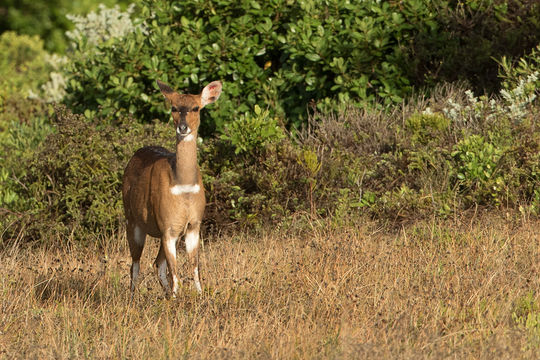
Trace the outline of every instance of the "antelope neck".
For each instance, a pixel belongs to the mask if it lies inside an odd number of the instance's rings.
[[[194,132],[187,136],[194,136],[188,141],[182,140],[178,142],[177,141],[176,152],[175,185],[196,185],[198,182],[197,145],[196,141],[197,137],[197,134],[195,130]]]

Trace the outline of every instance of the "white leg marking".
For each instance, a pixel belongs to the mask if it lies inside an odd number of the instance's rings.
[[[145,237],[146,234],[143,233],[141,229],[137,226],[135,226],[134,231],[134,239],[136,244],[140,246],[144,245]]]
[[[176,260],[176,246],[177,238],[169,238],[166,243],[167,250]],[[178,288],[178,280],[176,276],[172,275],[172,291],[173,297],[176,293]]]
[[[174,274],[172,277],[173,286],[172,284],[172,290],[173,296],[175,296],[177,292],[178,288],[178,280],[176,276]]]
[[[199,243],[199,232],[197,231],[191,231],[187,233],[185,237],[185,242],[186,250],[188,254],[198,247]]]
[[[168,251],[176,258],[176,246],[177,238],[169,238],[166,242],[166,246]]]
[[[202,291],[202,290],[199,278],[199,273],[198,268],[197,266],[194,270],[194,278],[195,286],[196,288],[198,293],[201,293]]]
[[[189,193],[194,194],[198,193],[200,191],[200,187],[198,183],[193,185],[176,185],[170,188],[171,193],[174,195],[189,194]]]

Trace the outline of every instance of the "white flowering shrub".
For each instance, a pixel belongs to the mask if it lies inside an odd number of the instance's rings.
[[[67,18],[73,22],[75,27],[72,31],[68,31],[66,35],[70,41],[70,46],[74,53],[70,56],[84,58],[90,56],[90,54],[99,55],[99,45],[112,39],[121,38],[138,29],[144,33],[144,26],[142,23],[138,24],[132,20],[131,16],[134,9],[134,4],[130,5],[125,12],[120,11],[119,7],[108,8],[101,3],[97,12],[92,11],[85,16],[75,15],[67,15]],[[62,101],[66,93],[66,87],[70,76],[66,68],[69,64],[68,58],[54,54],[48,56],[45,60],[54,69],[49,75],[49,81],[42,85],[39,94],[31,91],[29,94],[29,98],[39,99],[49,103]]]
[[[137,29],[144,31],[144,26],[142,23],[136,24],[131,18],[135,5],[131,4],[123,13],[117,5],[112,8],[108,8],[101,3],[97,12],[92,11],[85,16],[73,15],[67,15],[68,19],[73,22],[75,26],[74,30],[66,32],[66,35],[71,42],[72,47],[80,50],[83,48],[88,50],[95,49],[95,45],[105,42],[112,38],[121,38],[133,32]]]
[[[524,80],[522,77],[516,87],[509,89],[503,89],[499,92],[504,102],[503,111],[507,112],[509,117],[516,120],[524,117],[528,113],[527,108],[536,100],[538,91],[538,80],[539,72],[535,71],[527,76]]]
[[[472,123],[493,115],[491,113],[496,104],[496,103],[493,99],[488,101],[487,96],[475,97],[471,90],[466,90],[465,93],[466,97],[464,103],[450,97],[447,100],[447,107],[443,108],[442,110],[445,116],[455,123]]]
[[[31,99],[37,99],[47,103],[60,102],[65,95],[66,82],[66,78],[63,73],[63,67],[67,64],[68,58],[64,56],[60,56],[56,54],[46,54],[44,59],[46,64],[53,70],[49,74],[49,78],[47,82],[41,85],[38,93],[37,93],[30,89],[28,97]]]
[[[485,119],[489,120],[494,118],[507,117],[513,121],[520,121],[529,114],[529,108],[538,97],[539,87],[539,71],[534,71],[526,76],[522,76],[515,82],[506,82],[506,87],[501,90],[497,99],[484,96],[476,97],[469,89],[465,93],[466,96],[465,103],[461,103],[452,98],[447,99],[447,106],[442,109],[444,115],[454,122],[459,123],[468,123]],[[515,87],[507,87],[512,84]]]
[[[442,152],[442,159],[433,160],[433,148],[422,149],[417,147],[421,142],[415,141],[419,132],[415,127],[409,128],[415,131],[410,137],[412,143],[417,146],[410,158],[414,160],[413,168],[425,171],[433,164],[445,164],[439,172],[449,174],[448,182],[452,191],[457,191],[465,206],[476,204],[490,205],[499,207],[503,206],[518,205],[520,211],[528,216],[540,213],[540,146],[537,127],[539,117],[540,67],[540,45],[516,63],[511,63],[504,58],[501,62],[501,70],[502,88],[496,96],[477,96],[470,90],[450,88],[442,89],[442,96],[434,98],[423,107],[422,115],[415,115],[408,119],[408,124],[417,117],[422,120],[419,127],[428,134],[427,139],[432,142],[437,141],[447,146],[448,152]],[[446,118],[449,124],[447,138],[425,130],[427,121],[437,115]]]

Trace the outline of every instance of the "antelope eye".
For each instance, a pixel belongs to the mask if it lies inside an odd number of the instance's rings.
[[[171,109],[172,112],[178,112],[178,110],[174,105]]]
[[[193,108],[192,111],[192,112],[196,112],[199,111],[199,107],[197,106]]]

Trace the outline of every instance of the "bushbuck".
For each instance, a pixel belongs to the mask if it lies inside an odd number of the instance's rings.
[[[176,154],[158,146],[148,146],[137,150],[127,165],[124,173],[122,193],[127,226],[127,238],[132,259],[131,273],[131,296],[133,297],[136,288],[140,265],[140,259],[147,235],[161,239],[158,255],[154,263],[159,280],[167,296],[175,297],[178,289],[178,281],[176,269],[176,243],[179,238],[184,237],[185,245],[193,275],[196,290],[201,293],[201,286],[199,276],[198,255],[200,228],[206,202],[201,173],[197,161],[197,139],[200,120],[200,111],[203,107],[216,101],[221,94],[222,84],[218,81],[211,82],[198,95],[180,94],[158,79],[157,84],[165,98],[170,102],[176,137]]]

